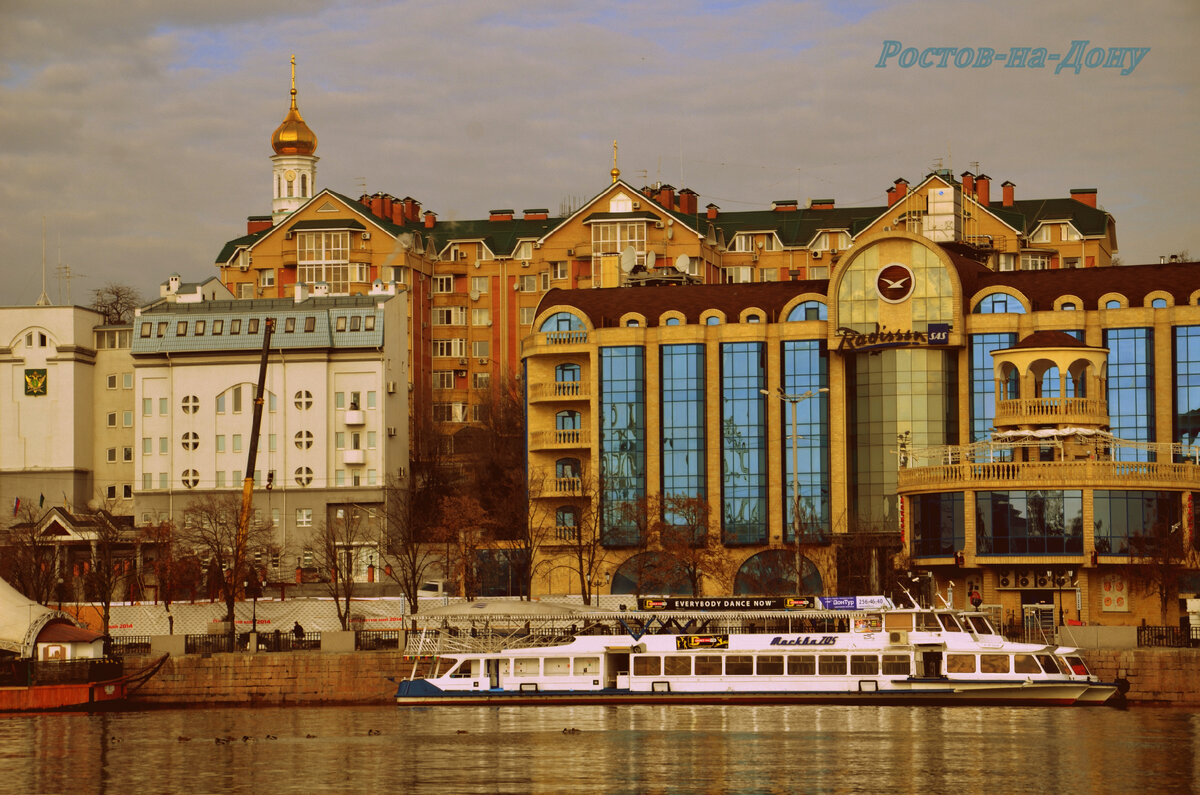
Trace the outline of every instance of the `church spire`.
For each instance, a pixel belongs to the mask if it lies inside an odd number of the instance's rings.
[[[317,146],[317,137],[302,118],[298,109],[295,70],[295,55],[290,58],[291,68],[290,107],[283,121],[272,135],[271,144],[275,153],[272,157],[273,165],[273,196],[272,215],[274,223],[278,223],[289,214],[304,205],[313,195],[317,157],[315,153]]]
[[[620,171],[617,165],[618,155],[618,142],[614,138],[613,145],[613,167],[610,172],[611,177],[614,184],[617,182],[620,176]]]

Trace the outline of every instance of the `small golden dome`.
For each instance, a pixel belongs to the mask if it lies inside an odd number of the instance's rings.
[[[284,120],[274,132],[272,136],[271,143],[276,154],[285,155],[313,155],[317,147],[317,137],[304,121],[298,110],[296,102],[296,91],[292,88],[292,95],[291,106]]]

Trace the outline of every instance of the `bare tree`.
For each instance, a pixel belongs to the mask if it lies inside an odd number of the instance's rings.
[[[42,536],[38,528],[38,510],[31,505],[22,504],[6,532],[3,542],[4,551],[0,558],[0,571],[5,579],[28,598],[47,606],[55,598],[61,569],[58,562],[58,549],[53,540]]]
[[[507,547],[510,567],[516,567],[519,581],[517,589],[524,599],[530,598],[535,578],[544,574],[553,563],[551,557],[544,553],[558,542],[557,504],[546,498],[550,492],[573,494],[578,488],[573,478],[559,478],[544,472],[531,473],[527,479],[521,467],[521,480],[527,483],[526,492],[527,496],[522,505],[523,516],[510,524],[515,530]]]
[[[442,542],[446,574],[457,583],[459,593],[472,601],[478,594],[480,585],[479,559],[478,552],[486,546],[490,537],[488,516],[475,496],[443,496],[438,502],[438,523],[432,534]]]
[[[689,583],[694,595],[702,597],[705,579],[709,579],[724,591],[731,591],[737,567],[729,551],[721,541],[719,530],[715,526],[710,503],[703,496],[670,495],[663,499],[663,513],[657,524],[658,543],[672,569],[670,575],[672,580],[684,580]]]
[[[185,509],[183,526],[178,533],[178,541],[210,560],[209,588],[226,604],[226,620],[233,636],[234,605],[243,591],[243,583],[258,575],[252,571],[254,555],[270,556],[273,551],[274,535],[272,522],[254,519],[250,521],[244,536],[238,530],[241,501],[239,495],[207,496],[194,501]]]
[[[1135,588],[1148,595],[1155,596],[1159,599],[1161,619],[1164,625],[1168,623],[1169,608],[1178,597],[1181,581],[1200,567],[1200,554],[1194,546],[1187,545],[1184,538],[1183,523],[1177,516],[1173,518],[1161,518],[1143,533],[1129,536],[1130,565],[1126,567],[1126,574],[1132,590]]]
[[[380,531],[379,547],[385,574],[400,586],[412,613],[419,612],[419,587],[432,571],[445,565],[437,534],[433,507],[436,499],[427,487],[415,489],[409,481],[394,476],[389,478],[385,491],[384,521]]]
[[[132,526],[132,517],[116,517],[104,509],[89,516],[91,527],[90,559],[83,576],[87,596],[91,601],[100,602],[103,633],[107,635],[110,623],[111,605],[114,599],[125,596],[139,573],[135,570],[134,549],[137,538]]]
[[[361,555],[374,550],[378,539],[378,529],[372,522],[369,510],[361,505],[342,506],[333,519],[323,522],[314,539],[316,566],[330,577],[323,583],[335,605],[340,623],[344,631],[350,629],[351,605],[356,589],[356,571],[362,567]]]
[[[580,472],[579,496],[573,503],[576,509],[576,527],[564,528],[563,537],[560,541],[562,552],[569,560],[569,564],[576,578],[582,600],[585,605],[590,605],[592,586],[607,559],[608,551],[604,544],[604,518],[600,503],[601,484],[597,478],[591,478],[586,470]]]
[[[132,322],[134,311],[144,302],[137,289],[129,285],[114,282],[110,282],[102,287],[94,290],[91,308],[102,313],[105,318],[105,325],[126,325]]]

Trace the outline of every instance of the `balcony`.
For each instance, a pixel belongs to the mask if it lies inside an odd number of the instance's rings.
[[[591,396],[590,384],[579,381],[571,381],[567,382],[534,383],[529,386],[529,398],[531,402],[558,400],[589,400]]]
[[[996,403],[995,426],[1000,427],[1032,425],[1086,426],[1090,427],[1107,426],[1109,422],[1106,400],[1095,398],[1061,397],[1001,399]]]
[[[346,465],[361,465],[365,463],[365,451],[361,449],[350,449],[343,452],[343,460]]]
[[[591,446],[590,431],[581,429],[537,431],[530,434],[530,443],[531,449],[570,449],[587,448]]]
[[[1114,461],[964,461],[939,465],[902,468],[898,471],[897,490],[903,492],[973,490],[993,488],[1013,489],[1085,488],[1142,489],[1191,489],[1200,481],[1200,466],[1189,463]]]
[[[573,330],[571,331],[555,331],[534,333],[527,336],[522,340],[522,355],[530,355],[536,352],[546,352],[551,348],[557,353],[581,352],[586,351],[586,346],[589,341],[589,332],[585,330]]]
[[[549,498],[556,498],[577,497],[582,495],[582,479],[578,477],[553,477],[546,482],[546,490],[540,494],[532,495]]]
[[[347,426],[360,426],[365,424],[365,414],[363,410],[353,408],[346,411],[344,421]]]

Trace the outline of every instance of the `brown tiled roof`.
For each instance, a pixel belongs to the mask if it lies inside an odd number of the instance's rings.
[[[1144,306],[1146,295],[1155,291],[1163,291],[1171,295],[1177,305],[1186,305],[1191,294],[1200,287],[1200,262],[1037,271],[1003,272],[959,268],[963,284],[964,299],[990,287],[1008,286],[1016,290],[1029,299],[1033,311],[1053,311],[1055,300],[1064,295],[1077,295],[1085,305],[1081,309],[1096,310],[1102,296],[1113,291],[1126,297],[1130,306]]]
[[[1019,341],[1015,348],[1055,348],[1078,347],[1087,347],[1085,343],[1068,333],[1062,331],[1044,330],[1029,335]]]
[[[568,305],[576,308],[590,320],[594,327],[616,327],[623,314],[633,311],[644,315],[648,326],[657,326],[661,314],[671,310],[681,312],[689,323],[699,324],[703,311],[714,309],[724,312],[727,322],[737,322],[741,312],[748,307],[759,307],[767,313],[765,323],[779,322],[781,309],[796,295],[803,293],[817,293],[824,295],[828,289],[828,280],[811,280],[744,284],[680,285],[568,290],[553,289],[544,295],[538,310],[554,305]]]

